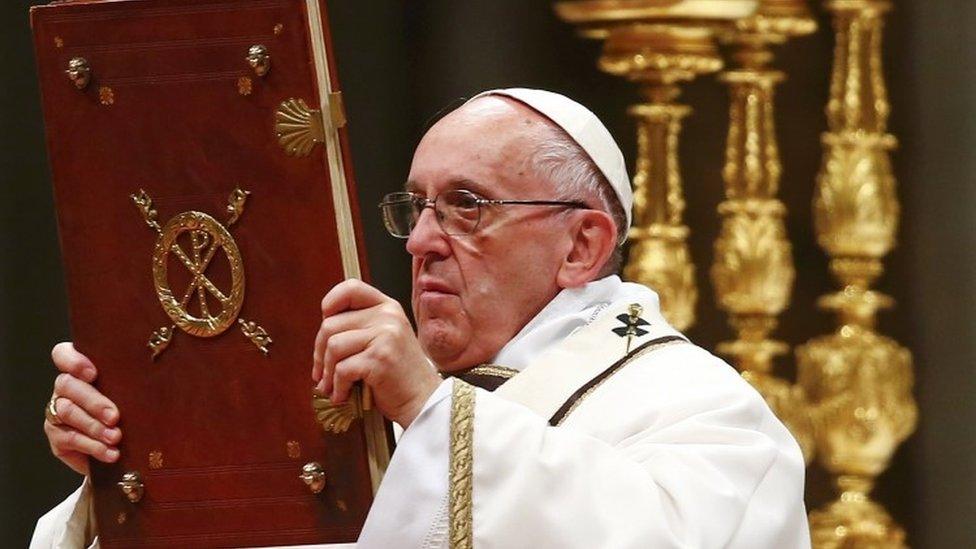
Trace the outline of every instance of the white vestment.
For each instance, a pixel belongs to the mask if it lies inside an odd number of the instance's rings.
[[[559,294],[501,350],[492,363],[521,372],[491,393],[453,378],[444,381],[427,402],[422,412],[401,437],[358,542],[360,548],[497,547],[568,548],[572,547],[801,548],[811,545],[803,501],[804,465],[798,445],[755,390],[724,362],[685,340],[660,316],[656,293],[613,276]],[[83,488],[40,520],[30,549],[84,546],[78,524],[86,524],[90,494]],[[625,332],[638,311],[641,324]]]

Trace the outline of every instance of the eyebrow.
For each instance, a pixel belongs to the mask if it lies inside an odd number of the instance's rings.
[[[450,181],[446,186],[445,190],[450,190],[461,189],[471,191],[485,198],[494,198],[490,195],[494,194],[486,186],[473,180],[465,178],[461,178]],[[420,192],[421,185],[417,182],[413,180],[409,180],[405,183],[404,187],[407,192]]]

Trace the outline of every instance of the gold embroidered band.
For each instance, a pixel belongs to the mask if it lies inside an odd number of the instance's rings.
[[[464,373],[468,373],[477,375],[494,376],[507,379],[512,377],[519,372],[518,370],[493,364],[483,364],[472,368]]]
[[[449,492],[449,530],[450,548],[455,549],[471,549],[473,545],[472,525],[473,521],[472,499],[473,493],[473,441],[475,392],[472,386],[459,379],[455,379],[453,385],[450,433]]]
[[[469,369],[450,374],[478,388],[486,390],[490,392],[496,389],[518,373],[518,370],[493,364],[482,364]]]

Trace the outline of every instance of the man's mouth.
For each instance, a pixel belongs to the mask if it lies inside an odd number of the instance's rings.
[[[450,286],[440,281],[427,277],[420,277],[417,282],[417,286],[418,294],[430,293],[433,294],[448,294],[455,295],[456,293]]]

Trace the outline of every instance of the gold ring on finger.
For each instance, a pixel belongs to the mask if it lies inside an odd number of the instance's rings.
[[[52,425],[57,426],[64,424],[58,414],[56,406],[57,400],[62,397],[58,395],[53,395],[45,407],[45,417]]]

